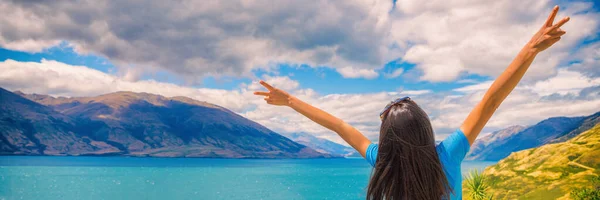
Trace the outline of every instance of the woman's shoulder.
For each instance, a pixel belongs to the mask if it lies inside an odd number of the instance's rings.
[[[462,162],[462,161],[466,155],[466,153],[470,150],[470,146],[468,140],[464,134],[461,129],[457,129],[445,139],[436,146],[436,149],[440,155],[440,157],[444,156],[453,162],[458,163]]]

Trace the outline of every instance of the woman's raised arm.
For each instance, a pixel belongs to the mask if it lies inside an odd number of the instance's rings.
[[[274,87],[263,81],[259,83],[264,86],[269,92],[254,92],[255,95],[260,95],[265,96],[265,100],[268,104],[282,106],[288,106],[303,115],[322,126],[335,132],[341,137],[364,157],[365,157],[365,153],[371,141],[366,138],[366,137],[353,127],[336,117],[307,103],[300,100],[284,91]]]
[[[553,25],[554,19],[559,9],[556,5],[550,15],[544,24],[540,29],[525,46],[507,68],[493,83],[484,96],[481,102],[478,103],[468,116],[460,127],[467,138],[470,144],[473,144],[478,135],[493,114],[503,101],[516,86],[519,82],[538,53],[548,48],[560,40],[561,36],[567,33],[559,28],[569,20],[568,16]]]

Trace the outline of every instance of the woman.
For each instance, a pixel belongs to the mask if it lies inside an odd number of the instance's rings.
[[[556,43],[566,32],[559,28],[570,19],[566,17],[553,25],[554,19],[558,11],[558,6],[555,6],[549,17],[542,27],[524,47],[504,72],[495,80],[482,99],[470,113],[461,126],[452,134],[439,144],[435,144],[433,131],[428,116],[415,102],[408,97],[397,99],[386,106],[380,114],[382,122],[378,144],[374,144],[357,130],[343,121],[298,99],[293,96],[262,81],[260,82],[269,92],[255,92],[256,95],[263,95],[268,104],[283,106],[288,106],[317,123],[335,132],[354,148],[374,167],[367,191],[367,199],[462,199],[461,180],[461,163],[469,149],[489,119],[501,103],[519,82],[537,54]]]

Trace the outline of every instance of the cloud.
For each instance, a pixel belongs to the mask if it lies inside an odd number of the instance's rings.
[[[543,81],[540,81],[531,86],[525,87],[541,95],[548,95],[556,93],[561,95],[570,94],[578,95],[582,89],[594,86],[600,85],[600,78],[593,78],[587,77],[582,74],[578,72],[568,70],[563,68],[559,70],[557,76],[551,78]]]
[[[396,12],[392,13],[391,19],[392,37],[402,46],[406,46],[403,60],[409,62],[416,63],[417,68],[423,71],[422,80],[438,82],[443,82],[455,80],[466,74],[475,74],[494,77],[500,74],[539,28],[543,23],[554,5],[550,0],[534,1],[506,0],[472,1],[468,0],[435,0],[424,3],[418,0],[397,0],[396,5]],[[555,46],[540,54],[529,70],[528,80],[541,80],[556,75],[556,69],[562,61],[568,60],[574,55],[568,51],[577,47],[582,40],[590,38],[598,32],[600,16],[598,12],[593,10],[593,2],[570,2],[563,5],[556,19],[560,19],[566,15],[572,16],[570,22],[562,27],[568,32]]]
[[[572,59],[568,60],[572,64],[568,67],[571,69],[582,73],[587,76],[592,77],[600,77],[600,42],[597,42],[577,50],[577,52],[573,55]],[[600,34],[597,35],[600,36]]]
[[[252,76],[255,69],[272,70],[279,64],[305,64],[315,67],[331,67],[347,78],[375,78],[384,64],[397,59],[416,64],[416,69],[422,71],[420,79],[435,82],[452,81],[466,74],[477,74],[485,76],[497,76],[517,53],[542,23],[553,5],[549,0],[534,1],[506,0],[473,1],[469,0],[434,0],[424,3],[419,0],[397,0],[380,0],[316,1],[309,3],[299,0],[259,1],[187,1],[167,2],[156,0],[143,2],[98,0],[94,1],[0,1],[0,13],[4,14],[0,21],[0,45],[4,48],[34,52],[56,45],[59,41],[68,41],[80,53],[93,53],[107,58],[128,75],[131,65],[146,71],[164,70],[192,80],[207,76]],[[556,46],[541,54],[530,70],[532,74],[527,79],[540,80],[556,75],[556,66],[576,55],[568,52],[581,42],[598,32],[600,14],[592,8],[592,2],[569,2],[564,5],[559,17],[571,14],[572,20],[563,28],[569,32]],[[582,70],[589,70],[597,61],[586,58],[580,60]],[[398,70],[386,77],[397,77],[403,72]],[[136,79],[135,73],[129,78]]]
[[[45,40],[41,41],[30,39],[25,39],[14,41],[5,41],[4,38],[0,37],[0,45],[1,43],[4,48],[15,50],[32,53],[35,52],[39,52],[49,47],[56,46],[61,42],[58,40]]]
[[[398,77],[403,74],[404,70],[403,68],[397,68],[399,69],[395,69],[393,72],[389,73],[385,73],[384,76],[387,78],[394,78]]]
[[[470,85],[469,85],[459,88],[453,89],[454,91],[463,92],[471,92],[485,90],[489,88],[492,85],[493,81],[486,81],[484,82],[477,83]]]
[[[61,40],[70,42],[79,53],[92,53],[106,57],[118,66],[136,65],[147,70],[163,69],[188,78],[207,76],[250,76],[253,69],[269,69],[280,63],[304,64],[337,68],[354,65],[362,74],[381,67],[396,54],[389,37],[381,37],[389,33],[388,12],[392,7],[392,2],[385,0],[316,1],[309,3],[297,0],[271,1],[190,1],[166,2],[158,0],[144,2],[99,0],[95,1],[43,1],[34,3],[29,1],[0,1],[0,13],[4,14],[0,22],[0,47],[36,52],[54,45]]]
[[[361,78],[372,79],[377,77],[378,75],[378,73],[373,70],[365,69],[359,69],[351,67],[346,67],[342,68],[338,68],[337,71],[339,73],[345,78]]]
[[[128,80],[83,66],[75,66],[55,61],[45,60],[38,62],[21,62],[7,60],[0,63],[0,86],[12,90],[19,90],[28,93],[50,94],[56,96],[92,96],[119,91],[147,92],[167,96],[184,96],[216,104],[227,108],[278,132],[306,132],[338,142],[345,143],[336,134],[322,127],[287,107],[267,105],[263,99],[252,94],[255,90],[263,90],[256,80],[249,84],[242,84],[236,89],[228,90],[188,87],[151,80]],[[480,101],[486,89],[486,82],[464,87],[472,89],[458,89],[459,95],[455,91],[443,92],[434,92],[426,90],[406,90],[398,92],[382,92],[359,94],[334,94],[322,95],[309,88],[303,88],[301,83],[286,76],[265,76],[261,77],[278,88],[284,89],[295,96],[344,120],[354,126],[372,140],[376,140],[379,132],[380,120],[378,114],[386,104],[401,95],[408,95],[424,109],[430,117],[438,139],[441,139],[459,127],[472,108]],[[592,78],[581,80],[582,76],[579,72],[564,69],[546,81],[523,85],[511,93],[486,126],[485,133],[516,124],[530,125],[551,116],[575,116],[588,115],[600,110],[600,78]]]
[[[234,91],[214,89],[183,87],[171,83],[159,82],[154,80],[132,81],[83,66],[75,66],[55,61],[47,60],[43,60],[40,62],[20,62],[12,60],[7,60],[0,63],[0,86],[12,90],[20,90],[24,92],[31,93],[48,94],[56,96],[94,96],[112,92],[122,91],[145,92],[169,96],[185,96],[201,100],[207,100],[212,103],[226,107],[237,112],[240,112],[248,108],[249,104],[245,100],[243,92],[238,90]]]
[[[563,95],[571,94],[572,95],[578,95],[584,89],[600,85],[600,78],[596,78],[588,77],[581,73],[571,68],[560,68],[557,73],[556,76],[527,85],[520,84],[514,90],[525,90],[536,94],[540,96],[545,96],[554,94]],[[493,81],[487,81],[478,83],[459,88],[453,89],[453,91],[467,93],[480,92],[485,91],[492,85]]]
[[[427,94],[433,92],[430,90],[404,90],[400,92],[400,94],[409,95],[418,95]]]

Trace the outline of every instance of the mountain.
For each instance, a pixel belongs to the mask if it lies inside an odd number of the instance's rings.
[[[74,131],[78,129],[78,124],[71,118],[52,109],[29,100],[0,88],[0,154],[31,155],[54,155],[109,154],[120,152],[117,148],[100,141],[93,141],[88,137],[77,135]]]
[[[575,188],[591,187],[590,182],[590,178],[600,176],[600,123],[592,128],[565,142],[544,145],[537,148],[533,148],[513,153],[495,165],[490,166],[485,169],[483,173],[486,177],[486,182],[490,187],[489,191],[492,192],[495,199],[569,199],[569,193]]]
[[[584,123],[586,119],[591,119],[589,115],[588,117],[553,117],[542,121],[532,126],[526,128],[519,126],[515,126],[495,132],[489,135],[485,136],[481,142],[475,142],[471,151],[466,159],[471,160],[475,160],[496,161],[506,157],[513,152],[536,147],[549,143],[555,139],[565,136],[579,127]]]
[[[577,128],[573,130],[566,134],[559,136],[556,138],[550,141],[549,143],[554,143],[563,142],[572,138],[578,135],[586,130],[588,130],[593,127],[597,124],[600,123],[600,112],[595,113],[595,114],[585,117],[582,124]]]
[[[102,95],[95,97],[57,98],[46,95],[29,95],[18,92],[15,94],[0,88],[0,132],[2,136],[0,143],[1,154],[48,155],[114,155],[168,157],[213,157],[236,158],[302,158],[329,157],[330,155],[317,152],[310,148],[292,141],[258,124],[220,106],[184,97],[167,98],[159,95],[145,93],[119,92]]]
[[[310,134],[306,133],[288,133],[283,135],[294,141],[316,150],[316,151],[333,155],[346,156],[353,156],[356,151],[353,148],[336,143],[326,139],[316,137]]]
[[[501,141],[506,140],[512,137],[526,128],[525,126],[516,125],[503,129],[493,132],[482,137],[477,139],[473,144],[470,149],[470,150],[465,159],[468,160],[485,160],[486,156],[493,154],[494,149],[495,151],[494,145]]]

